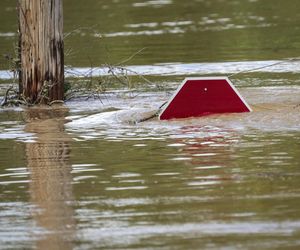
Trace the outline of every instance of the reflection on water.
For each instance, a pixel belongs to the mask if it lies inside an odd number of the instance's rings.
[[[184,77],[194,75],[229,74],[261,67],[255,72],[233,76],[232,80],[253,109],[252,113],[209,116],[195,119],[161,122],[155,119],[140,123],[135,122],[154,111],[170,97],[168,92],[123,93],[106,93],[101,101],[79,99],[67,103],[70,113],[57,109],[0,109],[0,249],[218,249],[300,249],[300,184],[299,179],[300,115],[299,61],[284,61],[285,57],[298,57],[300,36],[299,21],[300,0],[281,1],[229,0],[208,1],[202,0],[113,0],[65,0],[66,62],[75,68],[66,76],[78,76],[90,71],[87,67],[120,62],[146,47],[128,62],[128,69],[148,77],[155,82],[174,90]],[[0,54],[14,53],[12,43],[17,30],[15,10],[16,1],[0,0]],[[93,70],[94,76],[107,74],[107,67]],[[0,58],[0,69],[7,70],[9,66],[5,60]],[[0,71],[0,79],[12,78],[9,72]],[[260,68],[275,63],[272,67]]]
[[[199,119],[166,122],[152,121],[138,124],[128,123],[125,118],[115,119],[106,114],[106,121],[100,119],[104,103],[85,102],[75,101],[69,104],[70,112],[31,109],[25,111],[25,127],[21,126],[24,122],[15,118],[14,122],[0,122],[2,136],[9,127],[20,135],[14,140],[2,138],[0,178],[0,240],[11,248],[68,249],[98,249],[153,249],[157,248],[176,249],[218,249],[225,247],[232,249],[267,249],[279,244],[282,248],[299,246],[300,219],[299,202],[299,145],[300,137],[298,125],[291,129],[282,121],[279,125],[266,130],[260,121],[261,114],[259,110],[247,117],[236,115],[215,116]],[[268,124],[276,115],[287,119],[283,113],[296,102],[297,93],[286,100],[277,88],[272,88],[272,98],[266,99],[258,96],[253,104],[265,107],[269,103],[291,101],[282,111],[280,104],[270,113]],[[143,104],[142,100],[157,103],[158,94],[145,93],[136,99],[112,100],[111,104],[128,114],[137,110],[134,105]],[[8,160],[5,156],[13,150],[17,158]],[[256,89],[248,91],[248,98],[253,95]],[[30,140],[20,139],[23,132]],[[290,113],[291,118],[298,119],[296,114]],[[0,121],[6,116],[0,113]],[[129,110],[128,102],[133,106]],[[22,157],[27,161],[22,163]]]
[[[242,136],[234,131],[219,131],[209,130],[216,135],[196,138],[198,127],[183,127],[183,133],[191,133],[187,138],[163,138],[159,141],[144,139],[137,149],[136,142],[122,139],[117,142],[93,139],[89,144],[89,148],[74,148],[76,152],[87,155],[89,162],[103,166],[104,172],[97,175],[95,179],[78,183],[81,188],[86,187],[86,190],[78,188],[81,198],[77,217],[81,225],[82,239],[90,243],[91,247],[132,248],[154,247],[165,245],[169,248],[188,249],[200,246],[210,248],[212,243],[215,249],[226,246],[235,249],[237,244],[241,244],[244,248],[252,247],[257,249],[274,246],[280,237],[282,246],[286,244],[297,245],[297,236],[300,230],[298,193],[299,185],[297,181],[299,174],[297,165],[299,160],[297,142],[300,133],[282,134],[249,134]],[[107,158],[106,155],[118,154],[118,157]],[[286,218],[290,215],[294,218],[293,222]],[[85,142],[77,142],[78,146]],[[189,138],[193,133],[195,137]],[[77,161],[82,161],[78,156]]]
[[[29,186],[30,200],[38,209],[33,211],[33,217],[37,225],[48,231],[36,244],[36,249],[73,249],[72,238],[74,237],[75,227],[74,212],[71,206],[74,199],[72,188],[72,177],[71,173],[72,169],[69,159],[70,155],[70,146],[69,148],[70,138],[64,133],[64,118],[66,111],[58,109],[58,110],[46,109],[29,109],[24,112],[26,122],[25,131],[30,133],[34,133],[36,137],[35,142],[26,143],[25,149],[30,181]]]

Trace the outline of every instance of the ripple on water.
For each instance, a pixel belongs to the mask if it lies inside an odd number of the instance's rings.
[[[190,63],[166,63],[150,65],[135,65],[126,67],[128,75],[135,75],[137,74],[145,76],[180,76],[184,77],[197,75],[199,76],[216,74],[219,75],[223,75],[227,76],[236,73],[257,69],[255,72],[278,73],[297,73],[300,65],[300,61],[269,60],[271,61],[253,61],[231,62],[222,62]],[[93,69],[92,73],[90,68],[76,68],[66,71],[66,77],[78,77],[92,74],[93,77],[107,75],[110,68],[100,67]],[[174,28],[165,30],[165,29],[153,31],[141,31],[135,32],[131,31],[107,34],[107,36],[142,35],[146,33],[153,35],[153,33],[177,33],[175,32],[183,33],[182,28],[178,28]],[[0,70],[0,79],[13,79],[13,73],[4,70]],[[251,78],[251,85],[256,86],[258,81],[262,85],[261,79]],[[283,84],[287,82],[287,79],[278,80]],[[271,78],[269,81],[273,81],[272,86],[277,84]],[[241,80],[237,81],[241,83]]]
[[[0,185],[9,185],[26,184],[31,182],[29,178],[30,173],[27,168],[19,167],[21,168],[7,168],[3,174],[0,174]]]
[[[138,173],[123,172],[125,173],[116,174],[118,175],[114,175],[111,177],[118,178],[128,178],[139,177],[142,175]]]
[[[106,187],[105,190],[110,191],[120,191],[135,190],[143,190],[148,188],[148,186],[124,186],[122,187]]]
[[[155,8],[160,7],[166,5],[172,4],[174,2],[171,0],[147,0],[149,1],[137,2],[132,4],[133,7],[157,7]]]
[[[36,138],[33,133],[28,133],[24,131],[24,126],[15,126],[11,128],[7,128],[1,129],[0,127],[0,140],[13,139],[24,142],[34,142]]]
[[[203,170],[218,169],[223,167],[221,166],[200,166],[193,168],[196,170]]]
[[[36,206],[32,205],[32,203],[22,202],[0,202],[0,232],[1,244],[0,248],[7,245],[7,249],[19,248],[16,246],[20,245],[20,248],[32,248],[32,241],[37,240],[44,236],[48,233],[46,229],[38,225],[31,220],[32,213],[38,213],[40,209]],[[12,242],[14,243],[12,247],[9,247]]]
[[[158,236],[168,235],[170,237],[178,237],[181,239],[187,237],[191,237],[201,239],[212,236],[217,237],[226,237],[234,235],[242,237],[247,237],[254,234],[262,237],[268,235],[279,236],[288,236],[300,230],[300,221],[289,221],[285,220],[280,222],[267,221],[241,222],[233,221],[225,223],[223,222],[214,221],[206,223],[184,223],[180,224],[172,223],[168,225],[162,225],[158,224],[152,225],[139,225],[133,226],[128,223],[121,225],[116,223],[106,226],[102,225],[100,231],[96,224],[92,227],[82,229],[82,234],[83,240],[95,242],[99,246],[118,246],[136,244],[147,241],[150,245],[149,239],[150,240]],[[252,242],[251,247],[259,246],[259,242],[257,243]],[[126,238],[126,242],[124,242],[123,238]]]
[[[85,172],[89,172],[102,171],[105,169],[101,168],[97,168],[98,165],[96,164],[73,164],[72,167],[72,171],[71,173],[75,174],[79,174]]]

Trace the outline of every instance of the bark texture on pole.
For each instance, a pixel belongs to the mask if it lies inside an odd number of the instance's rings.
[[[63,0],[19,0],[19,24],[20,40],[19,44],[20,48],[20,94],[30,103],[48,103],[55,100],[63,100],[64,93],[63,89],[64,75],[64,54],[63,31]]]

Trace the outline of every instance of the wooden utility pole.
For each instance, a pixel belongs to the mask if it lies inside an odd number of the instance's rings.
[[[19,26],[20,38],[19,42],[20,58],[20,71],[19,78],[20,96],[26,99],[27,102],[32,104],[43,103],[48,103],[57,100],[63,100],[64,95],[63,91],[64,73],[64,54],[63,31],[63,0],[19,0]]]

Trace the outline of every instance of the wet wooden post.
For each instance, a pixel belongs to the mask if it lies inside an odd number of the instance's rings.
[[[20,96],[26,99],[26,101],[33,104],[42,103],[48,103],[57,100],[63,100],[64,95],[63,91],[64,75],[64,54],[63,31],[63,0],[19,0],[19,26],[20,38],[19,42],[20,58],[20,72],[19,76]]]

